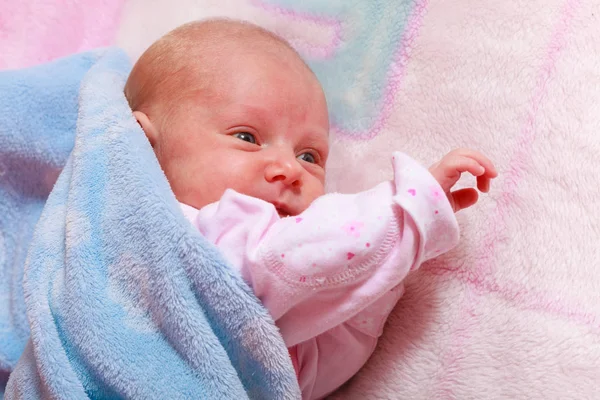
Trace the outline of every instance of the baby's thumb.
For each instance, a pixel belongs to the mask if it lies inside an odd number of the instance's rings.
[[[475,204],[478,200],[479,195],[477,191],[473,188],[466,188],[449,193],[449,200],[455,213],[463,209],[470,207]]]

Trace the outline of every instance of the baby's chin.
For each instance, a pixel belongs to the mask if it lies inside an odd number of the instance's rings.
[[[285,218],[293,216],[291,215],[290,215],[285,212],[278,209],[276,209],[278,214],[280,218]]]
[[[309,208],[313,201],[322,196],[324,193],[322,195],[314,197],[312,200],[308,201],[303,205],[288,206],[286,203],[271,202],[269,203],[273,204],[280,218],[295,217],[301,214]]]
[[[300,214],[305,208],[298,210],[300,209],[293,208],[284,203],[276,202],[270,202],[275,208],[276,211],[280,218],[283,218],[292,217]]]

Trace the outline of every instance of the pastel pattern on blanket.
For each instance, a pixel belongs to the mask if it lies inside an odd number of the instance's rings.
[[[335,35],[323,57],[311,57],[310,43],[304,49],[298,45],[300,51],[308,55],[309,63],[321,81],[326,93],[332,119],[332,126],[336,132],[347,137],[357,139],[368,139],[378,134],[391,112],[406,59],[407,45],[412,38],[424,6],[420,0],[394,1],[377,0],[371,1],[323,1],[315,0],[300,2],[293,0],[275,0],[261,1],[253,0],[251,4],[264,8],[281,17],[305,20],[307,29],[305,35],[309,37],[311,26],[327,24],[335,26]],[[293,33],[283,32],[293,44]]]

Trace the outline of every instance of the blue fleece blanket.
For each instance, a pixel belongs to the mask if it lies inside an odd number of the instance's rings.
[[[6,399],[64,398],[209,399],[233,398],[279,399],[299,397],[299,390],[287,350],[271,318],[239,276],[231,270],[218,252],[185,220],[147,140],[137,124],[122,92],[130,66],[127,56],[115,48],[77,55],[28,70],[0,72],[0,387]]]

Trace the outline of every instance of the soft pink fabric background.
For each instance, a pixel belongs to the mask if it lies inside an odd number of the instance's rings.
[[[25,67],[41,63],[77,52],[113,44],[120,19],[120,13],[125,0],[0,0],[0,69]]]
[[[394,311],[376,353],[361,373],[333,398],[344,399],[599,399],[600,391],[600,160],[600,3],[596,0],[568,0],[458,1],[421,0],[416,3],[387,75],[382,106],[375,124],[367,133],[370,140],[357,140],[353,133],[334,128],[329,180],[330,190],[351,191],[365,188],[391,176],[389,153],[399,149],[428,164],[453,147],[468,146],[482,150],[496,162],[500,174],[491,191],[475,208],[459,213],[463,241],[454,251],[424,266],[409,280],[405,296]],[[278,1],[240,0],[186,0],[70,1],[0,0],[0,68],[24,66],[115,41],[135,58],[158,36],[185,21],[208,16],[225,15],[257,21],[283,35],[311,60],[327,60],[343,49],[363,20],[350,12],[360,1],[346,0],[352,19],[332,18],[326,13],[298,11],[291,4],[327,8],[342,3],[338,1],[279,1],[289,6],[273,7]],[[352,94],[353,87],[339,89]],[[370,55],[380,50],[375,44]]]

